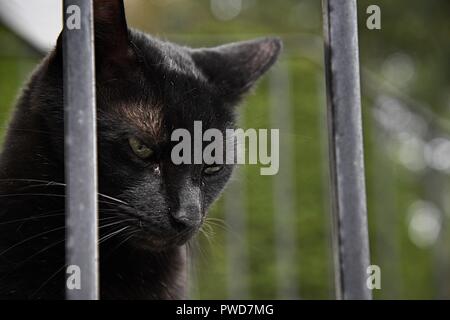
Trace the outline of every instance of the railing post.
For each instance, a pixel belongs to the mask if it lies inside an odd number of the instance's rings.
[[[95,108],[96,104],[95,83],[93,0],[64,0],[63,8],[64,12],[63,55],[64,85],[65,127],[65,173],[67,186],[66,191],[66,259],[67,267],[75,265],[75,273],[79,272],[81,287],[77,288],[66,287],[66,298],[71,300],[82,299],[98,299],[98,253],[97,242],[98,238],[97,219],[97,165],[96,142],[96,123]],[[69,19],[77,19],[77,14],[80,19],[79,25],[74,24],[74,20],[69,23]]]
[[[367,275],[366,271],[369,264],[369,250],[364,170],[362,128],[360,93],[357,20],[357,11],[356,0],[323,0],[324,31],[325,45],[325,63],[327,87],[328,122],[330,153],[332,200],[334,227],[334,241],[336,289],[338,299],[371,299],[372,295],[366,284]]]

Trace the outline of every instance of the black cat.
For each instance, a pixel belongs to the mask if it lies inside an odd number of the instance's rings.
[[[217,128],[223,131],[235,125],[235,106],[256,81],[276,60],[281,48],[281,41],[271,38],[235,43],[208,49],[192,49],[161,41],[127,28],[123,2],[118,0],[96,0],[94,6],[95,17],[99,185],[100,271],[101,299],[178,299],[184,297],[186,253],[184,245],[199,229],[212,202],[217,198],[231,175],[232,165],[173,164],[170,155],[173,144],[170,140],[171,132],[178,127],[192,130],[194,121],[201,121],[204,129]],[[34,73],[17,106],[7,134],[0,160],[0,299],[63,299],[65,286],[64,221],[65,192],[64,177],[64,142],[62,53],[60,36],[57,46],[44,60]]]

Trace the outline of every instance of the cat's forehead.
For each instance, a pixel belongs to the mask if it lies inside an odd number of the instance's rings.
[[[163,106],[159,103],[154,103],[150,105],[139,102],[137,103],[130,103],[122,104],[116,109],[120,118],[136,130],[150,138],[156,142],[161,142],[168,138],[164,128],[164,119]]]
[[[210,105],[192,105],[188,104],[182,105],[169,105],[163,102],[159,102],[145,103],[141,102],[133,103],[128,102],[120,105],[116,110],[118,118],[128,126],[130,126],[141,135],[146,137],[154,143],[161,143],[168,142],[172,133],[175,129],[183,128],[193,132],[195,124],[201,123],[204,130],[211,128],[224,129],[228,124],[233,123],[233,119],[232,114],[224,113],[222,108]]]
[[[188,51],[188,48],[176,44],[151,37],[150,35],[135,32],[131,35],[134,37],[133,43],[135,44],[139,51],[141,58],[144,58],[150,69],[157,69],[164,70],[167,72],[172,72],[181,76],[187,76],[199,79],[203,79],[203,75],[197,67]]]

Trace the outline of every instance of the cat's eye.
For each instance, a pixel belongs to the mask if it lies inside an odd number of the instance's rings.
[[[154,153],[154,151],[140,140],[134,137],[130,137],[128,141],[130,146],[132,150],[139,158],[143,159],[147,159],[151,157]]]
[[[206,167],[205,167],[203,171],[205,175],[212,175],[217,173],[224,167],[220,165],[211,165]]]

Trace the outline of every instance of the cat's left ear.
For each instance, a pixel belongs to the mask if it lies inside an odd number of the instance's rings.
[[[127,25],[123,0],[93,0],[94,17],[96,68],[100,75],[110,76],[113,71],[113,66],[123,66],[128,65],[134,55],[134,53],[130,45]],[[59,36],[57,41],[56,52],[62,53],[62,40],[65,31],[63,30]]]
[[[96,55],[100,58],[111,58],[115,60],[119,60],[127,57],[130,53],[130,49],[128,35],[128,31],[123,0],[94,0],[94,17],[95,27]]]
[[[225,94],[236,98],[247,92],[255,83],[276,61],[282,49],[282,43],[280,39],[276,38],[264,38],[247,41],[233,43],[213,48],[199,49],[192,50],[191,55],[195,63],[202,71],[210,81],[221,88]]]

